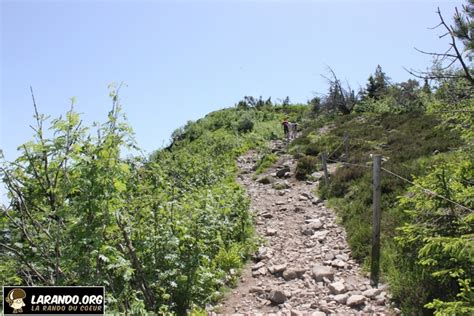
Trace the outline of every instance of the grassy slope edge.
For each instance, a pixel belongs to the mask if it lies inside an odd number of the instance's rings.
[[[368,265],[371,240],[372,196],[371,154],[381,154],[385,159],[382,166],[413,182],[428,175],[437,167],[452,164],[464,165],[464,176],[468,178],[473,168],[465,164],[472,159],[472,155],[459,154],[458,149],[466,145],[459,131],[445,124],[440,115],[413,112],[404,114],[376,113],[353,114],[331,118],[323,117],[308,122],[302,136],[293,143],[290,151],[299,158],[301,169],[308,175],[318,168],[319,157],[321,152],[333,153],[331,159],[340,160],[344,158],[344,147],[340,146],[345,132],[349,134],[349,156],[347,161],[355,165],[340,166],[332,178],[329,186],[321,185],[319,192],[338,212],[340,218],[348,233],[348,240],[355,258]],[[402,230],[407,230],[407,223],[417,223],[420,213],[414,218],[407,201],[427,205],[425,196],[417,202],[413,199],[424,194],[413,189],[411,185],[384,172],[382,176],[382,267],[383,275],[390,284],[395,301],[399,302],[404,313],[410,314],[427,313],[426,304],[434,299],[449,300],[456,300],[456,293],[461,291],[455,281],[446,282],[433,277],[419,266],[419,256],[406,240],[411,238]],[[463,278],[468,280],[472,275],[468,268],[472,258],[463,254],[463,262],[457,261],[458,269],[465,268]],[[434,184],[422,184],[441,194]],[[468,222],[459,224],[461,228],[469,226]],[[448,255],[444,260],[457,260]],[[414,256],[413,260],[403,260],[408,256]],[[426,222],[434,218],[425,215]],[[469,305],[470,297],[463,300]],[[312,166],[308,166],[308,161],[313,161]],[[454,173],[454,168],[446,168]],[[433,210],[435,205],[428,204]],[[317,159],[308,159],[316,155]]]

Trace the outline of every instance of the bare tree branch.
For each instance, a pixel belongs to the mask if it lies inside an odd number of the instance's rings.
[[[472,84],[470,85],[474,85],[474,79],[471,74],[469,69],[465,63],[461,53],[460,53],[458,48],[456,44],[456,41],[452,27],[450,27],[446,24],[439,8],[438,6],[438,10],[437,12],[441,21],[442,25],[445,27],[451,38],[451,45],[454,49],[456,53],[457,58],[461,64],[462,67],[464,72],[465,78]]]
[[[457,46],[455,30],[454,28],[446,23],[439,7],[438,7],[436,12],[440,20],[439,24],[429,29],[435,29],[442,26],[446,32],[439,36],[440,39],[449,36],[451,40],[449,44],[449,48],[443,53],[429,52],[415,48],[415,50],[423,54],[435,57],[437,59],[434,61],[440,63],[439,73],[432,71],[422,71],[403,68],[410,74],[421,79],[433,79],[437,80],[442,79],[466,79],[470,84],[474,86],[474,78],[469,67],[465,62],[461,51]],[[461,75],[457,75],[442,73],[443,71],[451,69],[456,62],[459,61],[463,74]],[[462,20],[463,18],[456,6],[455,11],[455,20]],[[443,65],[447,61],[447,66]]]
[[[457,56],[452,54],[448,54],[448,53],[452,48],[451,46],[445,53],[441,53],[427,52],[419,49],[415,47],[414,49],[419,52],[424,54],[433,56],[438,57],[450,57],[457,58]]]

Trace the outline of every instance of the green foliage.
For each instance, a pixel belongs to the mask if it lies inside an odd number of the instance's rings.
[[[354,109],[354,105],[358,103],[359,99],[355,92],[348,84],[346,88],[343,88],[340,80],[336,76],[334,72],[330,70],[334,80],[329,80],[330,85],[327,93],[324,97],[321,103],[315,108],[313,106],[313,113],[317,113],[321,111],[328,113],[334,113],[338,112],[344,115],[350,114],[353,109]]]
[[[474,301],[472,281],[474,274],[474,217],[472,211],[474,207],[474,188],[470,182],[474,177],[474,161],[472,153],[459,152],[450,156],[448,161],[439,161],[430,171],[427,175],[415,179],[415,185],[409,189],[410,197],[405,196],[400,199],[400,206],[408,215],[410,220],[400,228],[400,233],[396,240],[399,247],[400,254],[412,252],[413,256],[407,257],[404,263],[409,269],[418,273],[421,280],[422,290],[432,301],[424,306],[435,310],[435,314],[443,315],[455,313],[457,315],[471,315],[474,311]],[[443,196],[458,203],[454,204],[438,196]]]
[[[373,100],[375,101],[381,99],[385,94],[388,88],[388,83],[390,78],[383,72],[381,66],[377,65],[374,75],[370,75],[368,79],[367,87],[363,93],[363,100]]]
[[[295,173],[295,177],[300,180],[304,180],[312,173],[318,170],[318,164],[319,160],[316,157],[312,156],[305,156],[300,159],[299,159],[297,164]]]
[[[256,162],[255,169],[255,174],[257,175],[262,173],[276,162],[278,158],[276,154],[269,152],[263,154],[263,155],[257,163]]]
[[[265,108],[269,108],[273,106],[271,99],[271,97],[264,101],[261,95],[258,99],[252,96],[245,96],[244,99],[239,101],[235,106],[239,109],[247,110],[251,108],[261,109]]]
[[[257,182],[264,184],[268,184],[272,183],[272,179],[271,181],[270,177],[266,176],[264,176],[259,178],[258,177]]]
[[[237,131],[240,133],[244,133],[252,131],[254,124],[252,120],[249,118],[245,117],[241,119],[240,119],[237,124]]]
[[[248,210],[249,202],[244,191],[235,181],[236,171],[235,160],[238,155],[253,147],[263,145],[267,140],[281,135],[279,120],[282,114],[278,108],[266,110],[252,110],[229,109],[215,112],[195,122],[189,122],[174,133],[171,147],[153,153],[149,159],[139,156],[124,159],[120,154],[122,150],[132,151],[136,147],[131,129],[126,123],[122,114],[116,88],[111,88],[112,108],[105,123],[97,125],[96,132],[82,127],[79,115],[72,109],[63,117],[50,121],[50,138],[46,137],[47,116],[36,113],[37,122],[35,140],[20,146],[21,154],[15,162],[1,162],[0,174],[9,191],[10,207],[1,210],[0,225],[0,281],[5,284],[68,285],[73,284],[106,286],[108,310],[140,316],[152,312],[163,314],[177,313],[183,315],[190,309],[198,311],[218,296],[218,290],[234,281],[229,270],[238,268],[255,246],[252,218]],[[249,119],[255,127],[241,135],[234,129],[243,119]]]
[[[364,99],[355,106],[354,111],[361,113],[363,112],[380,113],[395,113],[424,112],[427,103],[426,94],[420,86],[418,81],[410,79],[408,81],[381,88],[371,88],[375,91],[370,90],[369,86],[364,93]]]
[[[472,116],[469,112],[437,113],[444,104],[432,96],[425,99],[430,114],[413,111],[401,114],[385,113],[376,114],[372,113],[354,114],[346,116],[334,116],[329,119],[330,125],[322,132],[321,126],[328,123],[328,118],[319,117],[318,120],[306,125],[301,137],[292,143],[289,151],[300,156],[299,163],[307,157],[304,153],[334,153],[332,159],[339,160],[344,159],[342,141],[345,133],[349,133],[349,163],[358,165],[341,165],[332,176],[330,184],[319,186],[319,195],[329,199],[330,206],[334,207],[346,229],[353,256],[366,264],[370,254],[372,207],[372,179],[370,154],[381,154],[386,160],[382,166],[409,180],[418,179],[420,185],[424,185],[436,192],[472,208],[473,195],[472,191],[473,165],[465,161],[474,161],[467,153],[472,151],[472,130],[466,127],[472,126]],[[390,288],[395,300],[400,303],[404,314],[430,313],[426,308],[431,308],[439,314],[463,314],[472,299],[472,290],[466,286],[468,280],[472,279],[472,246],[466,246],[472,239],[472,232],[465,237],[451,235],[454,239],[443,238],[447,232],[463,234],[459,223],[453,226],[449,218],[438,219],[432,217],[437,213],[433,198],[418,190],[419,196],[414,200],[415,189],[410,189],[410,184],[383,172],[382,177],[382,276],[390,281]],[[434,181],[430,184],[421,182],[429,167],[445,164],[449,161],[463,170],[446,169],[444,181],[452,187],[448,193],[440,189],[441,181]],[[393,240],[402,236],[398,228],[404,225],[419,225],[409,231],[419,235],[417,247],[402,247]],[[411,214],[398,207],[400,195],[426,212],[426,219],[418,213]],[[439,221],[446,225],[430,235],[425,235],[424,225],[431,227]],[[468,109],[471,103],[466,100],[458,108]],[[472,222],[467,223],[467,218],[462,227],[472,227]],[[456,148],[461,149],[462,155],[451,152]],[[465,177],[455,181],[452,174]]]
[[[474,17],[474,0],[468,0],[466,5],[463,6],[463,12],[456,11],[456,13],[454,16],[454,24],[453,31],[455,36],[463,42],[464,47],[465,51],[468,51],[472,56],[472,52],[474,49],[474,37],[473,39],[474,27],[473,21]]]
[[[226,249],[222,248],[217,254],[214,259],[213,263],[216,269],[220,269],[224,271],[230,271],[231,269],[235,269],[240,268],[242,261],[245,257],[246,253],[244,249],[238,244],[234,244],[230,249]]]
[[[340,168],[331,180],[328,190],[333,197],[343,197],[348,194],[351,186],[351,183],[360,178],[364,176],[363,182],[367,180],[367,174],[366,170],[356,166],[345,166]]]
[[[315,114],[319,113],[321,110],[321,98],[317,97],[315,97],[313,98],[307,102],[309,107],[310,107],[311,112]]]
[[[283,182],[277,182],[272,185],[273,190],[274,189],[277,190],[281,190],[288,189],[289,187],[289,185]]]

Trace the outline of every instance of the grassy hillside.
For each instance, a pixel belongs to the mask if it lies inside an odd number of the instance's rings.
[[[372,211],[370,207],[372,202],[372,185],[371,154],[381,154],[386,160],[382,166],[406,178],[412,179],[425,173],[427,167],[436,156],[461,146],[463,143],[458,132],[442,126],[439,119],[432,115],[421,113],[395,114],[378,114],[338,116],[331,124],[331,128],[323,134],[317,132],[326,122],[315,123],[305,129],[301,138],[293,143],[290,151],[296,154],[318,156],[322,151],[332,153],[329,159],[346,161],[354,165],[341,166],[332,177],[330,185],[319,190],[323,197],[330,198],[332,205],[340,210],[341,219],[348,229],[349,239],[355,257],[360,260],[367,258],[370,248]],[[384,174],[382,180],[383,203],[384,217],[382,230],[385,238],[390,239],[394,236],[395,230],[403,221],[404,214],[396,210],[395,206],[398,202],[397,197],[403,194],[409,184]],[[344,152],[343,139],[346,132],[349,136],[349,156],[347,160],[343,157]],[[322,160],[316,159],[318,164]]]
[[[342,223],[346,228],[353,255],[368,266],[370,258],[372,219],[372,154],[380,154],[385,158],[382,167],[396,173],[399,177],[382,171],[382,275],[390,285],[395,301],[399,302],[405,314],[423,314],[432,312],[428,308],[456,314],[469,314],[473,308],[472,285],[474,255],[472,238],[474,230],[472,211],[474,201],[473,186],[474,172],[472,148],[473,138],[469,131],[472,124],[472,114],[465,112],[460,115],[440,113],[436,110],[440,103],[428,105],[430,111],[408,111],[404,113],[394,113],[390,110],[383,113],[364,112],[347,115],[324,114],[307,121],[301,137],[292,144],[290,151],[300,159],[298,165],[302,178],[309,177],[312,172],[321,168],[321,153],[326,152],[333,161],[344,161],[331,177],[329,186],[321,184],[319,194],[328,199],[330,205],[336,209]],[[348,158],[343,145],[343,139],[346,132],[348,136]],[[464,110],[472,108],[472,103],[462,104]],[[456,205],[441,198],[436,194],[460,204]],[[414,185],[400,178],[412,181]]]

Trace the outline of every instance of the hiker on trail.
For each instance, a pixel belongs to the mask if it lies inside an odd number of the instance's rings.
[[[298,124],[295,122],[290,124],[290,139],[295,139],[297,135],[298,128]]]
[[[288,140],[289,140],[289,128],[290,123],[289,123],[287,118],[285,118],[285,119],[282,123],[284,131],[285,138]]]

